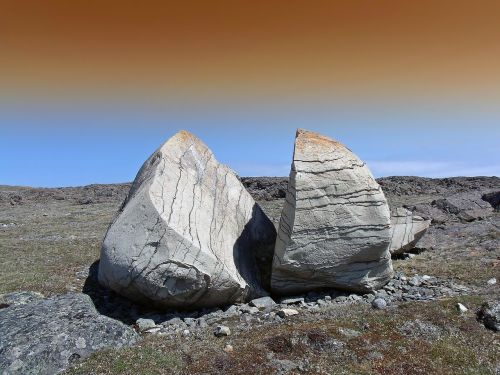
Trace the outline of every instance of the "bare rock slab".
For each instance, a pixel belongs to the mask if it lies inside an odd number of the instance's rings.
[[[121,209],[108,230],[103,243],[99,268],[99,282],[120,294],[142,303],[164,307],[195,308],[225,305],[266,295],[262,286],[269,285],[270,271],[276,234],[274,226],[246,190],[232,170],[218,162],[208,147],[190,133],[183,131],[178,133],[161,146],[142,166]]]
[[[393,273],[389,249],[391,232],[389,206],[381,189],[365,164],[343,145],[324,136],[309,131],[297,130],[294,153],[286,199],[281,217],[275,249],[271,284],[273,292],[280,294],[299,294],[306,291],[324,287],[337,288],[360,292],[368,292],[379,288],[389,281]]]
[[[62,371],[81,358],[85,358],[95,351],[107,348],[119,348],[132,345],[139,339],[134,330],[120,322],[99,314],[96,310],[90,298],[86,295],[77,293],[64,295],[45,299],[36,299],[29,303],[15,304],[0,310],[0,374],[54,374]]]
[[[424,235],[431,223],[431,220],[426,220],[419,216],[415,215],[410,211],[404,208],[397,208],[391,211],[391,237],[390,250],[391,254],[400,254],[413,248],[414,248],[417,243]]]

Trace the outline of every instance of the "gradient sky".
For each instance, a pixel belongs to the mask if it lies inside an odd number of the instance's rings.
[[[205,141],[219,159],[241,175],[288,175],[295,127],[317,130],[344,143],[367,162],[376,176],[395,175],[448,176],[459,175],[500,175],[500,2],[495,1],[320,1],[183,1],[143,2],[80,0],[26,1],[0,4],[0,184],[55,186],[130,181],[148,155],[177,130],[187,129]]]

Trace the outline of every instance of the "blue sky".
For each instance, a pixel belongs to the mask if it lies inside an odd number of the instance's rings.
[[[0,107],[0,184],[40,186],[74,186],[95,183],[107,183],[131,181],[146,158],[162,143],[178,130],[185,129],[200,137],[212,150],[218,160],[228,165],[242,176],[288,176],[292,153],[295,129],[300,127],[320,132],[342,142],[367,163],[375,176],[412,175],[435,177],[465,175],[500,175],[500,112],[459,107],[439,108],[427,105],[416,106],[348,105],[261,105],[224,106],[220,105],[204,106],[128,106],[110,105],[64,106],[6,106]]]

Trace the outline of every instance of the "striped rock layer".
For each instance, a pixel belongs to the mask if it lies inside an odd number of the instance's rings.
[[[275,228],[240,182],[236,175],[227,167],[217,162],[212,153],[201,141],[189,133],[183,131],[178,133],[159,148],[142,166],[121,209],[108,230],[103,242],[98,276],[101,284],[125,296],[140,302],[163,307],[194,308],[223,305],[265,295],[262,285],[269,284],[270,268],[276,234]]]
[[[295,146],[286,200],[281,216],[273,261],[271,282],[272,292],[280,294],[292,294],[325,287],[331,287],[360,292],[366,292],[378,289],[390,280],[393,273],[389,249],[391,232],[390,227],[390,211],[383,192],[364,163],[343,145],[324,136],[309,131],[297,130]]]
[[[426,220],[419,216],[415,215],[410,211],[404,208],[398,208],[391,211],[391,237],[390,250],[391,254],[397,255],[414,248],[418,241],[422,238],[429,227],[432,220]]]

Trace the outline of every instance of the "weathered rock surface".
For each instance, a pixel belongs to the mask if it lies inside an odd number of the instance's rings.
[[[497,192],[493,192],[485,194],[481,197],[481,199],[489,203],[495,210],[499,211],[500,209],[500,191],[495,191]]]
[[[86,357],[95,351],[107,348],[118,348],[130,345],[137,341],[138,336],[133,330],[122,323],[102,315],[98,314],[88,296],[83,294],[69,294],[45,299],[36,299],[32,302],[18,305],[14,304],[6,308],[0,309],[0,374],[55,374],[70,366],[77,359]]]
[[[493,209],[491,205],[480,197],[475,194],[458,194],[437,200],[431,203],[438,208],[447,213],[455,215],[461,221],[469,222],[474,220],[481,219],[491,216]]]
[[[39,293],[30,291],[20,291],[18,292],[14,292],[6,294],[0,295],[0,306],[6,307],[14,305],[20,305],[27,304],[33,302],[37,300],[43,299],[43,295]]]
[[[485,327],[494,331],[500,331],[500,301],[494,301],[492,302],[488,302],[483,304],[477,314],[478,321],[482,321]]]
[[[243,186],[236,175],[227,167],[217,162],[212,153],[199,139],[184,131],[178,133],[159,148],[142,166],[119,213],[109,228],[103,243],[99,268],[99,282],[122,295],[143,303],[166,307],[192,308],[223,305],[265,295],[261,285],[269,284],[270,267],[276,233],[273,225]]]
[[[319,134],[298,129],[286,200],[282,214],[276,243],[271,284],[275,293],[292,294],[323,287],[333,287],[362,292],[371,291],[379,288],[389,281],[393,273],[389,250],[390,238],[390,212],[387,202],[381,189],[364,163],[343,145]]]
[[[432,220],[426,220],[419,216],[415,215],[410,211],[404,208],[399,208],[391,210],[391,233],[390,254],[400,254],[415,247],[416,243],[422,238],[429,227]]]

